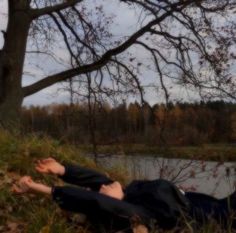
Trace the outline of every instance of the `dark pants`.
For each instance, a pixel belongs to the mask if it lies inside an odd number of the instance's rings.
[[[215,220],[220,225],[225,228],[225,227],[230,226],[234,228],[236,227],[236,223],[231,216],[236,210],[236,192],[227,197],[222,199],[218,199],[208,195],[200,193],[190,192],[186,192],[185,196],[189,200],[190,204],[189,216],[193,219],[200,225],[206,224],[211,219]]]

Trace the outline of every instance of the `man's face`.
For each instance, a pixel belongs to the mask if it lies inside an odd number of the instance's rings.
[[[121,200],[124,198],[124,192],[123,192],[121,184],[118,182],[116,181],[108,185],[102,185],[100,188],[99,193],[115,198]]]

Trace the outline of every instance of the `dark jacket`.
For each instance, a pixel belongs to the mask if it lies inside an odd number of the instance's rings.
[[[146,225],[150,225],[154,219],[161,228],[168,229],[173,228],[177,223],[182,214],[189,210],[188,201],[184,195],[171,183],[165,180],[159,179],[151,181],[134,181],[124,189],[125,196],[123,200],[120,200],[98,193],[99,189],[102,184],[108,184],[114,182],[109,178],[93,170],[78,166],[70,165],[65,165],[66,170],[65,174],[61,177],[65,182],[80,186],[81,187],[65,186],[64,187],[54,186],[52,193],[53,199],[57,202],[62,209],[86,214],[92,221],[96,220],[105,226],[108,232],[127,229],[130,229],[130,220],[133,218],[140,218]],[[85,188],[90,188],[90,190],[83,189]]]

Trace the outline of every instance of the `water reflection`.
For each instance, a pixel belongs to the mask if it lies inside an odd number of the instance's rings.
[[[186,190],[197,191],[213,195],[220,198],[225,196],[234,191],[236,182],[236,168],[235,163],[229,162],[224,163],[192,160],[174,159],[159,158],[154,156],[129,156],[113,155],[108,157],[104,156],[98,159],[98,164],[105,167],[120,166],[127,171],[131,179],[147,179],[164,178],[173,181],[178,186]]]

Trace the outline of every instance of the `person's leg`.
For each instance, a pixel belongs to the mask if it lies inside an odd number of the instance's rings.
[[[233,210],[236,211],[236,191],[234,192],[228,196],[224,198],[220,199],[220,202],[223,204],[221,205],[226,205],[227,207],[228,208]]]
[[[207,224],[210,219],[214,220],[219,224],[225,227],[227,225],[228,221],[228,216],[229,212],[228,211],[226,199],[224,200],[220,200],[209,195],[193,192],[186,192],[185,196],[187,197],[190,203],[191,208],[190,209],[190,217],[197,221],[200,225]]]
[[[228,218],[227,224],[231,227],[235,229],[236,229],[236,191],[230,195],[226,197],[219,200],[221,205],[223,209],[226,209],[228,214],[227,215],[227,220]]]

